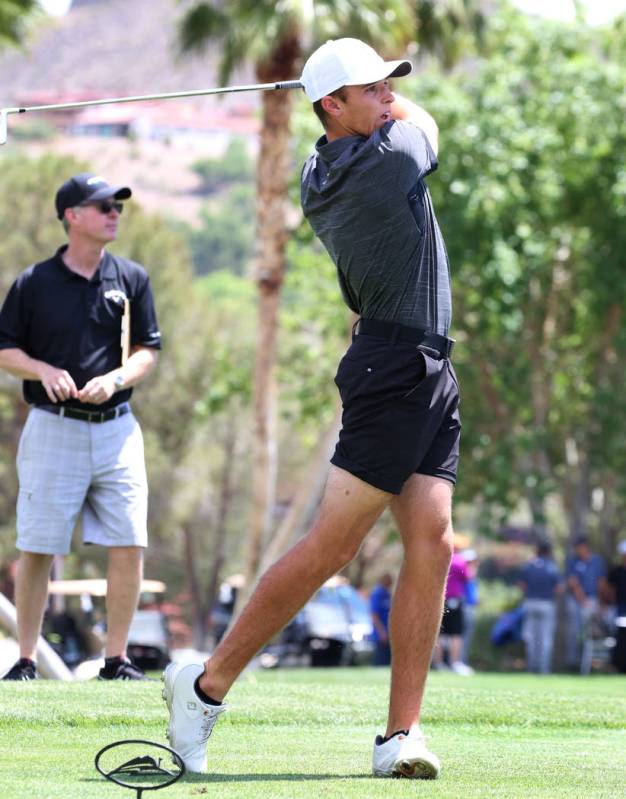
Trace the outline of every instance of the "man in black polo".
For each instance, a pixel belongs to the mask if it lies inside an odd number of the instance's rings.
[[[24,398],[32,406],[20,440],[17,457],[19,492],[17,507],[17,547],[20,551],[16,583],[16,599],[20,658],[3,679],[28,680],[37,677],[35,654],[47,597],[48,580],[53,556],[68,554],[75,524],[81,516],[84,542],[108,547],[107,638],[102,679],[142,679],[144,674],[125,657],[128,631],[137,602],[142,574],[143,549],[147,544],[147,489],[142,433],[129,405],[132,388],[155,367],[160,338],[148,275],[140,265],[106,252],[105,246],[116,238],[123,202],[132,195],[129,187],[114,187],[98,176],[88,173],[71,177],[56,193],[56,210],[69,239],[52,258],[27,268],[13,284],[0,312],[0,367],[23,380]]]

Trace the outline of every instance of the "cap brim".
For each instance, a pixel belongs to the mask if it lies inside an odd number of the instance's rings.
[[[89,202],[113,198],[117,200],[128,200],[132,195],[132,190],[128,187],[120,187],[106,186],[98,190],[89,197]]]
[[[391,66],[395,65],[392,72],[385,76],[389,78],[396,77],[402,77],[408,75],[412,70],[412,66],[411,62],[403,60],[393,62],[387,62],[387,66]]]
[[[380,70],[375,73],[369,71],[358,74],[354,74],[349,83],[343,84],[348,86],[361,85],[368,85],[390,78],[402,77],[408,75],[412,70],[412,66],[411,62],[404,60],[384,62]]]

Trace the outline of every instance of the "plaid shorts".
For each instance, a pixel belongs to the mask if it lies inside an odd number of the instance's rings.
[[[100,424],[63,417],[32,407],[21,435],[17,456],[19,487],[17,507],[17,548],[23,551],[47,554],[67,554],[70,550],[72,535],[78,520],[82,516],[83,543],[109,546],[147,546],[147,488],[142,431],[132,412]]]

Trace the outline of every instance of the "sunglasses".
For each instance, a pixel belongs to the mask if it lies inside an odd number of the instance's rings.
[[[80,207],[92,207],[96,209],[102,214],[107,215],[114,209],[120,215],[122,212],[124,207],[122,202],[103,200],[104,201],[82,203]]]

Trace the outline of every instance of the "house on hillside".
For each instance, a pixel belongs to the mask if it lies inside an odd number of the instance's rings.
[[[166,141],[174,145],[200,144],[206,151],[222,153],[232,137],[248,140],[251,150],[256,149],[256,140],[259,130],[259,121],[249,107],[225,110],[212,104],[203,108],[199,104],[185,103],[173,100],[150,103],[123,104],[112,106],[99,106],[86,108],[78,113],[66,132],[70,135],[119,136],[132,137],[138,140]]]
[[[203,98],[192,102],[174,99],[164,101],[123,103],[40,113],[50,125],[70,136],[118,137],[167,142],[172,145],[201,146],[206,153],[218,155],[222,154],[233,136],[247,142],[251,153],[256,151],[258,134],[260,125],[254,107],[244,102],[226,107],[214,99]],[[87,95],[44,96],[39,94],[35,96],[20,97],[19,102],[23,106],[77,102],[94,99]]]

